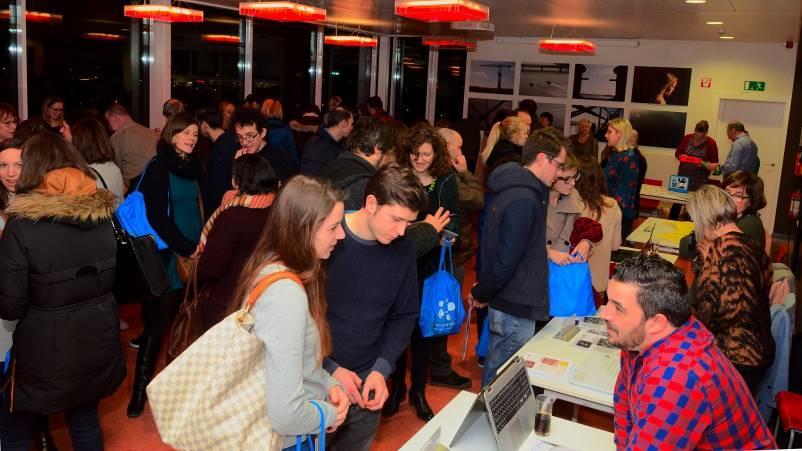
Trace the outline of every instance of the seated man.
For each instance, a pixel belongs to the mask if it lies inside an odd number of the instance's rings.
[[[607,291],[610,300],[599,316],[606,320],[610,344],[621,347],[621,367],[615,391],[615,442],[618,449],[773,449],[777,447],[743,379],[717,346],[711,333],[691,314],[687,296],[687,287],[682,272],[660,257],[639,255],[620,263]]]

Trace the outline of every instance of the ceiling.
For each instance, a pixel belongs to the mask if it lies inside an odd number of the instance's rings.
[[[797,41],[799,37],[800,11],[800,0],[709,0],[704,4],[688,4],[683,0],[478,0],[490,8],[490,20],[495,26],[495,36],[539,36],[626,39],[717,40],[720,32],[732,35],[740,42],[772,42]],[[327,23],[384,34],[407,35],[455,35],[448,24],[428,24],[394,16],[394,0],[300,0],[304,3],[327,8]],[[239,0],[204,0],[196,3],[215,4],[236,7]],[[480,39],[493,38],[489,33],[473,32],[472,37]],[[706,25],[706,21],[723,21],[725,25]]]

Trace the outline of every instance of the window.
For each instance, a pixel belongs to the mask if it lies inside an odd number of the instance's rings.
[[[224,9],[191,5],[193,9],[204,10],[204,23],[173,23],[171,27],[172,33],[171,51],[172,55],[172,96],[182,101],[191,110],[215,105],[222,100],[227,100],[239,105],[244,97],[240,74],[240,61],[244,53],[244,42],[240,32],[242,19],[236,10]]]
[[[0,17],[0,102],[9,103],[17,108],[17,72],[15,52],[12,46],[12,40],[15,35],[13,31],[17,28],[16,24],[12,24],[10,16],[10,10],[11,2],[7,0],[0,0],[0,11],[9,12],[9,17],[4,14]]]
[[[422,39],[417,38],[398,38],[398,44],[396,52],[397,72],[393,77],[396,85],[395,90],[396,96],[394,112],[394,117],[410,126],[419,121],[425,120],[428,70],[428,47],[422,45]]]
[[[348,47],[333,45],[325,45],[323,53],[323,80],[322,99],[325,105],[330,96],[336,95],[342,97],[344,106],[356,107],[367,99],[370,95],[371,69],[373,48],[367,47]],[[334,30],[328,28],[326,34],[335,34]]]
[[[463,117],[463,103],[465,84],[465,72],[467,55],[465,50],[440,49],[438,59],[438,72],[435,109],[435,125],[443,119],[452,124]]]

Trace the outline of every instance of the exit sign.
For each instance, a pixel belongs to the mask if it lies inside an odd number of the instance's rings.
[[[766,83],[763,81],[745,81],[744,84],[744,90],[747,91],[765,91],[765,87]]]

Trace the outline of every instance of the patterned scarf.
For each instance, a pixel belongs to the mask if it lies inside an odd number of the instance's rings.
[[[242,194],[236,190],[229,190],[224,195],[221,204],[210,217],[203,228],[200,239],[200,248],[202,252],[205,248],[206,242],[215,221],[220,215],[223,212],[229,208],[239,206],[248,208],[261,209],[267,208],[271,206],[275,197],[275,193],[252,195]]]

